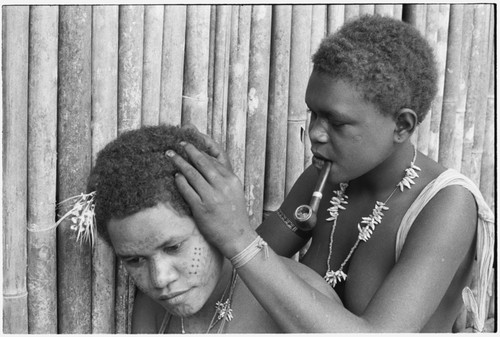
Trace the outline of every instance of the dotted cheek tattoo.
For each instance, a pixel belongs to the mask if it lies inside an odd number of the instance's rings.
[[[194,253],[192,258],[190,262],[190,266],[189,273],[191,275],[197,275],[200,268],[200,262],[202,255],[202,251],[204,250],[200,247],[194,247]]]

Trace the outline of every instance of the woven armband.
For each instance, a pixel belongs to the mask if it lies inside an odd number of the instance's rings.
[[[268,244],[258,235],[255,240],[250,243],[245,249],[232,258],[231,257],[230,261],[236,269],[241,267],[247,263],[252,259],[264,248],[265,258],[267,259],[269,254],[268,249]]]
[[[279,217],[283,222],[286,226],[289,229],[294,233],[300,237],[306,240],[308,240],[311,236],[311,232],[308,232],[300,230],[284,213],[280,208],[276,212]]]

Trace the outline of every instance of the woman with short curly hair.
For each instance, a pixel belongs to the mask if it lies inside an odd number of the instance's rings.
[[[286,332],[452,332],[455,319],[466,305],[473,315],[475,329],[482,330],[488,309],[486,298],[493,260],[493,215],[474,183],[457,171],[445,168],[416,149],[410,138],[428,111],[436,90],[435,63],[431,48],[415,28],[395,19],[377,16],[366,16],[345,24],[337,33],[324,39],[313,58],[314,66],[304,98],[310,111],[309,134],[313,156],[312,165],[299,177],[281,206],[255,231],[250,228],[248,217],[238,204],[239,182],[224,165],[203,158],[194,145],[186,144],[185,149],[193,165],[172,153],[172,158],[181,171],[176,180],[179,189],[190,205],[201,231],[228,259],[246,251],[260,251],[257,242],[265,239],[275,252],[268,255],[258,253],[238,268],[241,277],[258,300]],[[278,255],[292,256],[310,240],[310,246],[300,261],[315,271],[339,294],[342,304],[322,296],[288,270],[279,260]],[[479,281],[470,288],[475,255],[478,259]]]
[[[132,329],[133,333],[240,333],[244,332],[259,333],[283,332],[255,299],[243,282],[239,281],[236,270],[218,250],[207,242],[198,230],[189,207],[180,194],[174,182],[177,169],[165,152],[174,150],[186,158],[181,141],[195,144],[203,151],[209,151],[198,134],[188,129],[161,125],[125,132],[100,151],[88,182],[88,191],[94,193],[95,216],[99,233],[111,245],[139,289],[134,302]],[[288,268],[331,300],[335,300],[336,296],[312,270],[292,260],[282,258]],[[248,258],[243,255],[240,262]]]

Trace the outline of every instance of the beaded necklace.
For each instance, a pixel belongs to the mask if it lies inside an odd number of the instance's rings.
[[[405,187],[409,189],[414,183],[413,179],[419,177],[416,171],[422,171],[415,163],[417,151],[414,146],[414,155],[409,168],[405,169],[405,175],[386,199],[384,202],[376,201],[372,214],[366,217],[362,217],[361,222],[357,224],[359,233],[356,241],[345,259],[341,264],[338,270],[334,271],[330,265],[330,261],[332,254],[334,232],[337,224],[337,219],[339,214],[339,210],[345,210],[344,205],[348,204],[347,200],[348,196],[345,193],[349,183],[341,183],[339,190],[334,191],[334,195],[329,202],[333,205],[328,210],[330,217],[325,221],[333,221],[330,237],[329,246],[329,254],[327,260],[327,271],[324,277],[327,283],[334,288],[338,282],[346,281],[347,275],[343,270],[345,266],[357,248],[361,241],[365,242],[369,240],[376,226],[380,224],[385,211],[389,209],[386,205],[387,203],[398,189],[403,192]]]
[[[214,315],[207,329],[206,333],[210,333],[211,330],[216,326],[218,322],[222,321],[216,333],[222,333],[226,322],[232,321],[233,317],[231,303],[237,279],[237,274],[235,269],[233,269],[230,282],[228,284],[220,300],[216,302]],[[186,333],[184,326],[184,320],[181,316],[181,333],[184,334]],[[226,300],[224,302],[223,300],[226,295],[229,287],[229,293]]]

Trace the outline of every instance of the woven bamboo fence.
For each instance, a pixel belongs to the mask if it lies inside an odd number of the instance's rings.
[[[203,5],[12,6],[4,6],[2,31],[3,139],[3,333],[126,333],[130,331],[130,317],[135,289],[125,270],[105,243],[98,239],[93,249],[74,243],[74,234],[64,222],[57,229],[55,204],[71,196],[85,192],[86,178],[100,149],[122,132],[145,125],[193,123],[220,143],[228,153],[235,172],[244,184],[252,225],[256,227],[267,213],[276,209],[311,158],[307,133],[308,117],[304,96],[311,65],[311,56],[324,36],[335,31],[347,20],[365,14],[377,13],[406,21],[418,28],[434,47],[439,69],[439,91],[429,114],[413,138],[418,149],[447,166],[461,171],[476,182],[491,207],[495,210],[495,7],[487,4],[409,4],[285,5]],[[495,317],[495,301],[491,301],[490,318]]]

